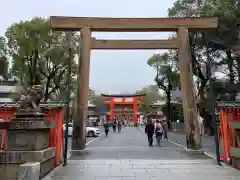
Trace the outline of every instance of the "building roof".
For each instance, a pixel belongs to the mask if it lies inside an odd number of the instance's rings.
[[[6,78],[3,77],[5,76],[0,76],[0,80],[3,81],[7,81],[8,82],[15,81],[13,82],[18,81],[20,81],[18,80],[20,79],[15,76],[11,76],[6,79]]]
[[[101,96],[106,97],[139,97],[147,95],[145,94],[147,93],[133,94],[107,94],[101,93]]]
[[[162,101],[157,101],[154,103],[150,104],[150,106],[161,106],[166,104],[166,101],[164,100]]]
[[[163,111],[158,111],[160,112],[151,112],[146,115],[147,116],[164,116],[162,112]]]
[[[45,102],[47,103],[43,102],[40,102],[40,107],[45,108],[53,108],[64,107],[66,106],[66,102]],[[17,102],[0,102],[0,107],[9,107],[16,108],[20,107],[20,104]]]
[[[164,100],[162,101],[157,101],[154,103],[149,105],[152,107],[157,107],[162,106],[166,104],[166,101]],[[181,102],[175,101],[172,100],[171,103],[174,104],[181,104]]]

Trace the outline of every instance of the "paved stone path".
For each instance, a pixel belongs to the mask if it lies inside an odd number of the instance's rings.
[[[84,155],[71,157],[68,161],[68,166],[59,168],[46,177],[45,180],[155,180],[159,179],[168,180],[208,180],[212,179],[225,180],[240,180],[240,173],[239,171],[227,166],[219,167],[215,165],[215,161],[204,155],[198,156],[193,156],[186,153],[184,149],[167,141],[162,141],[161,147],[148,147],[145,134],[139,128],[126,128],[120,133],[116,133],[110,132],[108,139],[104,136],[99,137],[97,140],[88,145],[88,153]]]
[[[108,139],[103,135],[97,140],[92,143],[88,145],[88,152],[85,156],[71,157],[70,159],[74,160],[99,159],[194,159],[197,157],[193,157],[184,151],[186,150],[168,141],[162,141],[161,146],[163,147],[149,147],[148,145],[147,138],[144,132],[143,132],[138,128],[132,127],[134,128],[125,128],[119,133],[110,132]],[[200,160],[201,159],[209,158],[206,156],[199,156]]]
[[[214,157],[216,153],[215,149],[215,145],[214,136],[210,136],[204,135],[202,137],[202,147],[204,150],[206,152],[210,154]],[[184,133],[178,133],[168,132],[168,136],[169,140],[170,140],[174,142],[178,143],[184,146],[186,146],[186,137]]]

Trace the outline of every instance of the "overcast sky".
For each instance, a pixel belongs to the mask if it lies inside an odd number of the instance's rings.
[[[174,0],[100,0],[43,0],[39,1],[21,0],[1,0],[0,35],[4,35],[5,30],[13,23],[22,20],[29,20],[35,16],[41,17],[58,16],[68,16],[91,17],[167,17],[167,9],[171,7]],[[95,50],[91,52],[91,64],[90,87],[98,92],[134,92],[143,87],[154,83],[154,81],[155,71],[146,64],[147,59],[153,54],[162,51],[139,50],[119,51]],[[167,39],[169,34],[169,33],[96,33],[91,34],[98,39]]]

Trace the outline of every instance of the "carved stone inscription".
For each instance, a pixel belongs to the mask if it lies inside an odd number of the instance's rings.
[[[29,129],[44,129],[53,128],[55,127],[55,123],[46,121],[14,121],[10,123],[9,128],[10,129],[20,130],[20,129],[24,130]]]
[[[29,129],[33,126],[33,122],[31,121],[20,121],[22,122],[17,122],[11,123],[10,128],[19,129]]]
[[[32,126],[32,122],[30,121],[26,121],[24,122],[19,123],[17,121],[15,125],[16,127],[16,129],[27,129],[31,127]]]

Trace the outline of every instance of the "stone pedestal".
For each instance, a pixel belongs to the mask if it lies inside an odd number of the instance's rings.
[[[52,124],[46,121],[14,121],[9,124],[9,125],[7,133],[6,150],[7,151],[33,151],[42,150],[48,148],[49,142],[49,130],[52,126]]]
[[[232,157],[232,166],[237,169],[240,170],[240,158],[238,157]]]
[[[25,175],[23,174],[29,170],[26,168],[34,169],[37,162],[40,163],[40,177],[44,176],[47,173],[55,167],[55,148],[48,148],[49,140],[49,129],[54,127],[54,124],[44,120],[44,114],[35,112],[29,112],[23,113],[23,111],[19,111],[11,121],[12,122],[8,122],[7,129],[6,147],[5,152],[0,152],[0,168],[1,180],[15,180]]]

